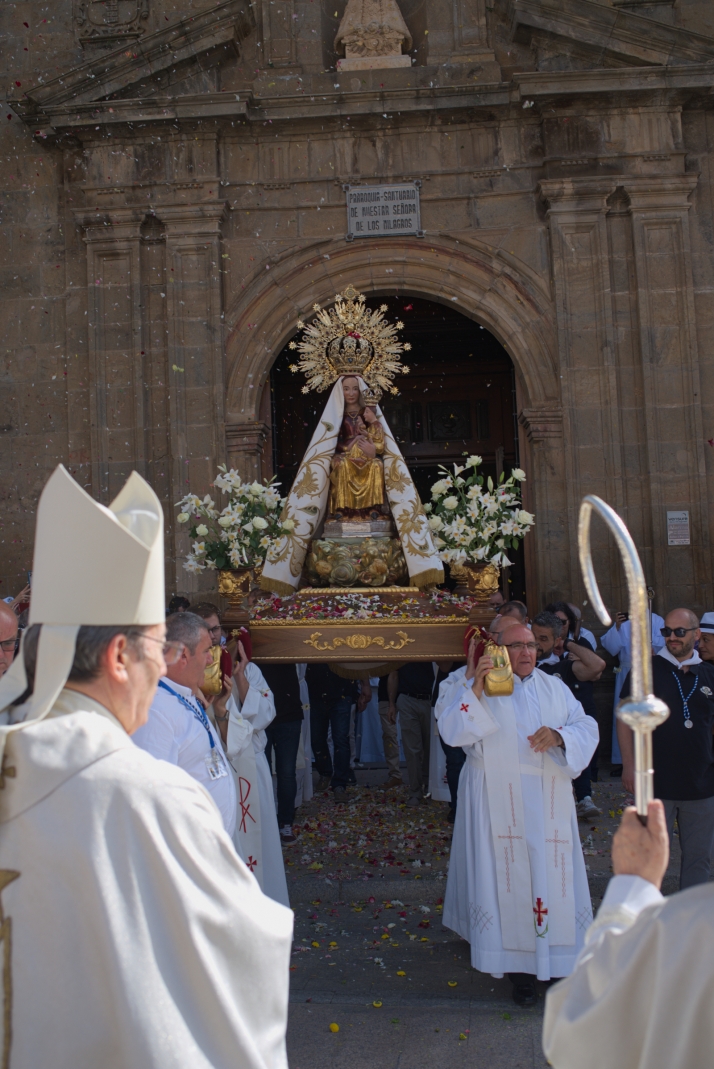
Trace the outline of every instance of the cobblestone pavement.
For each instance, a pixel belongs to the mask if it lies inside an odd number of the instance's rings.
[[[520,1009],[512,1002],[510,984],[471,969],[468,944],[440,923],[452,827],[446,820],[447,804],[429,802],[414,810],[406,807],[407,788],[382,790],[383,770],[359,770],[357,787],[349,791],[346,805],[335,805],[329,792],[318,795],[298,810],[299,842],[284,851],[296,926],[291,971],[291,1000],[288,1044],[291,1069],[450,1069],[516,1069],[546,1066],[540,1043],[545,984],[539,986],[541,996],[534,1008]],[[628,803],[619,779],[607,779],[593,786],[593,800],[604,811],[597,821],[579,824],[595,909],[599,905],[610,874],[610,843],[624,805]],[[675,890],[678,853],[676,846],[664,890]]]

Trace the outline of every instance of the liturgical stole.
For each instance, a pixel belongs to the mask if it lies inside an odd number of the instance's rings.
[[[236,790],[237,816],[233,840],[237,852],[256,878],[263,890],[263,868],[261,826],[261,813],[256,760],[251,732],[248,742],[238,754],[228,752],[229,746],[226,755],[233,770]],[[241,707],[237,695],[237,686],[233,682],[233,695],[237,710]],[[231,739],[230,725],[228,743]]]
[[[515,708],[512,697],[490,698],[484,694],[480,699],[497,721],[501,729],[483,738],[483,756],[495,859],[503,948],[514,951],[535,952],[537,939],[547,935],[549,945],[575,945],[575,911],[573,886],[572,781],[567,771],[545,751],[543,769],[519,763]],[[541,779],[547,867],[547,901],[534,900],[525,826],[521,779],[523,774],[536,775]],[[567,721],[567,707],[561,683],[536,670],[532,685],[536,685],[542,725],[559,730]]]

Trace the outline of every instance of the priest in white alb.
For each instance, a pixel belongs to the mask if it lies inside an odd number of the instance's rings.
[[[0,682],[0,1045],[2,1066],[14,1069],[235,1069],[287,1069],[285,1042],[292,912],[265,896],[236,851],[213,798],[192,775],[134,745],[131,736],[145,721],[159,680],[182,653],[183,645],[165,641],[163,508],[149,485],[135,472],[109,507],[99,505],[60,466],[49,479],[38,506],[30,622],[17,658]],[[217,755],[206,755],[215,769]]]
[[[588,765],[598,741],[597,725],[561,681],[536,670],[537,648],[530,629],[516,624],[502,633],[500,642],[507,647],[515,680],[511,697],[486,697],[483,680],[494,664],[487,654],[474,665],[475,643],[471,641],[468,664],[451,674],[441,686],[435,711],[441,736],[448,745],[464,747],[467,757],[461,776],[443,918],[444,924],[471,943],[471,965],[498,978],[507,973],[513,984],[513,999],[520,1005],[532,1004],[537,996],[535,982],[569,975],[592,919],[591,902],[579,834],[571,782]]]

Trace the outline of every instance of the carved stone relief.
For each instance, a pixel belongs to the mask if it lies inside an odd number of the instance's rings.
[[[79,42],[84,46],[91,44],[117,43],[129,39],[136,39],[145,32],[145,24],[149,14],[149,0],[75,0],[74,9],[74,19],[75,29]]]

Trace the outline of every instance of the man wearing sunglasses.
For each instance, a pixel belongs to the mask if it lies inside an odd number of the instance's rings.
[[[459,781],[459,797],[442,922],[470,942],[472,967],[498,978],[509,975],[514,1001],[521,1006],[536,1002],[536,982],[570,974],[593,915],[572,790],[572,781],[589,763],[598,739],[597,725],[561,680],[535,669],[538,649],[533,633],[524,625],[513,625],[501,633],[501,644],[507,648],[515,683],[511,696],[488,697],[485,678],[494,666],[490,655],[476,659],[475,639],[470,642],[467,666],[454,671],[441,685],[435,713],[441,737],[448,745],[464,747],[467,757]]]
[[[681,850],[680,890],[708,882],[710,873],[710,860],[714,842],[714,666],[703,662],[695,648],[700,635],[698,618],[691,610],[680,608],[669,613],[661,630],[666,645],[653,658],[653,693],[668,705],[671,716],[653,733],[654,794],[663,801],[670,841],[676,817]],[[617,728],[623,757],[623,787],[634,792],[634,749],[632,732],[618,720]],[[631,693],[629,675],[622,688],[623,698]]]
[[[0,602],[0,678],[9,669],[14,659],[18,634],[18,618],[12,609],[4,602]]]

